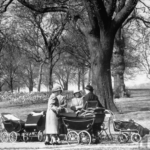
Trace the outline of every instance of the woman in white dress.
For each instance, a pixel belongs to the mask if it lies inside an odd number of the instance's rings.
[[[73,111],[76,111],[83,108],[83,99],[81,93],[81,91],[79,90],[75,91],[74,92],[74,97],[71,101],[71,105],[70,106]]]
[[[61,112],[61,107],[59,107],[59,103],[57,98],[57,94],[58,96],[60,89],[61,91],[61,87],[56,87],[52,89],[52,94],[51,94],[49,99],[48,102],[48,106],[46,116],[46,121],[45,130],[46,134],[45,145],[49,145],[50,143],[49,144],[50,139],[50,135],[51,135],[51,139],[53,143],[53,144],[57,144],[57,135],[59,134],[58,125],[58,119],[57,115],[60,110]]]

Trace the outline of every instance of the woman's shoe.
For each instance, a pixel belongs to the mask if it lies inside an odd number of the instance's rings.
[[[53,145],[59,145],[59,143],[58,142],[54,142]]]
[[[50,142],[47,142],[46,140],[45,145],[50,145]]]

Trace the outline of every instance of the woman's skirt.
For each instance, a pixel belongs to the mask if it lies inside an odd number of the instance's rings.
[[[46,123],[45,130],[46,134],[58,134],[59,130],[58,129],[58,118],[56,114],[53,110],[49,109],[48,111],[47,109],[46,119]]]

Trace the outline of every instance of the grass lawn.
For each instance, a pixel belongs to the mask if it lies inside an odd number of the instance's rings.
[[[132,119],[136,121],[138,123],[150,129],[150,97],[135,97],[133,98],[129,98],[115,99],[115,103],[119,109],[119,110],[121,113],[116,115],[116,118],[122,120],[127,120]]]

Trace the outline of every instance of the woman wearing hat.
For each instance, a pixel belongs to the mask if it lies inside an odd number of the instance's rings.
[[[63,96],[62,93],[62,88],[59,92],[59,93],[57,97],[59,104],[59,105],[61,108],[61,113],[65,113],[66,111],[67,104],[66,97],[67,96]]]
[[[79,90],[75,91],[74,92],[74,97],[71,102],[71,109],[74,111],[76,111],[83,108],[83,101],[81,93],[81,91]]]
[[[57,136],[59,131],[58,130],[58,119],[57,115],[58,113],[61,109],[61,107],[59,107],[59,103],[57,97],[57,96],[59,93],[61,89],[61,87],[56,87],[52,89],[52,94],[51,94],[49,99],[48,102],[48,106],[46,116],[46,123],[45,130],[46,134],[45,145],[49,145],[50,143],[49,144],[50,139],[50,135],[51,135],[51,139],[53,143],[53,144],[57,144]]]
[[[84,106],[85,108],[86,103],[90,101],[97,101],[97,105],[98,103],[97,107],[102,107],[103,109],[103,107],[99,100],[98,99],[97,95],[94,94],[93,91],[94,90],[92,86],[91,85],[87,85],[85,88],[85,92],[86,94],[83,98]]]
[[[94,89],[93,88],[91,85],[87,85],[85,88],[85,93],[87,94],[83,97],[84,105],[84,109],[87,109],[87,106],[85,106],[89,103],[87,102],[91,102],[96,101],[97,102],[97,106],[95,107],[99,107],[103,108],[103,107],[98,98],[93,92]],[[98,132],[96,131],[101,131],[101,127],[100,127],[99,123],[94,123],[93,128],[93,133],[96,137]]]

